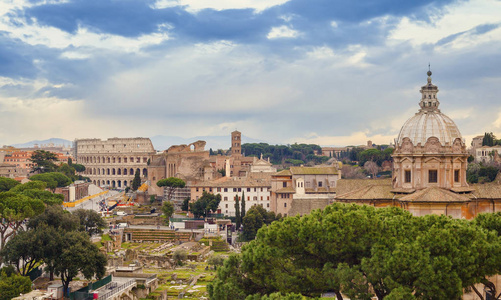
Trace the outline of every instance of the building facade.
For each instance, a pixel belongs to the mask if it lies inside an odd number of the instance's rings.
[[[466,173],[468,154],[465,143],[457,127],[453,121],[439,110],[438,87],[432,84],[431,71],[428,71],[427,84],[421,87],[421,100],[419,104],[420,108],[416,114],[405,122],[395,142],[395,149],[393,155],[393,189],[406,191],[419,190],[430,187],[436,187],[448,189],[455,188],[467,188]]]
[[[297,167],[291,167],[290,170],[284,170],[272,175],[271,180],[271,198],[270,209],[277,214],[282,214],[283,216],[308,214],[311,210],[324,207],[333,202],[335,195],[335,189],[338,181],[341,177],[341,173],[337,165],[335,166]]]
[[[248,177],[244,179],[230,178],[223,178],[209,182],[201,182],[190,185],[191,193],[191,201],[193,202],[197,200],[202,196],[204,192],[221,195],[221,201],[217,213],[223,214],[227,216],[235,216],[235,196],[238,196],[240,200],[243,194],[244,198],[246,210],[255,205],[261,205],[265,210],[270,211],[270,200],[271,192],[270,177],[266,178],[256,178]]]
[[[106,140],[96,139],[79,139],[74,142],[75,154],[76,162],[85,166],[86,168],[82,175],[90,178],[91,182],[101,187],[119,188],[121,189],[130,186],[137,170],[139,171],[142,178],[146,179],[148,172],[148,163],[156,152],[149,138],[111,138]]]
[[[429,70],[427,84],[421,88],[420,110],[404,124],[395,142],[393,175],[391,180],[357,180],[343,179],[338,182],[335,201],[370,205],[375,207],[396,206],[407,210],[416,216],[433,214],[450,216],[454,218],[471,219],[481,213],[489,213],[501,211],[501,175],[492,183],[469,185],[466,181],[466,173],[468,153],[458,128],[452,120],[438,110],[439,102],[437,96],[438,88],[431,83],[431,74]]]

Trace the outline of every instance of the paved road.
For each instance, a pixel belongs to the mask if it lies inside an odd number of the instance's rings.
[[[119,194],[119,192],[117,191],[112,191],[114,190],[110,191],[106,194],[98,197],[93,198],[78,205],[74,207],[70,207],[66,208],[70,212],[80,208],[87,209],[91,209],[96,211],[99,212],[100,210],[99,204],[98,204],[101,200],[113,197]]]

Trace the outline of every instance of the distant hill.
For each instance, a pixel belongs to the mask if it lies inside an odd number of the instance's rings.
[[[206,141],[206,145],[205,149],[208,150],[211,148],[214,150],[221,149],[229,149],[231,142],[231,135],[223,136],[198,136],[190,138],[184,138],[173,136],[166,136],[158,135],[150,138],[156,150],[162,151],[167,149],[173,145],[190,144],[199,140]],[[259,143],[264,141],[255,139],[242,135],[242,144],[247,143]]]
[[[16,144],[10,145],[17,148],[30,148],[37,144],[40,146],[42,145],[46,145],[52,143],[56,146],[57,145],[61,145],[70,146],[72,145],[72,141],[64,139],[56,138],[49,138],[51,139],[41,140],[36,140],[25,143],[20,144]]]
[[[190,144],[199,140],[207,141],[206,150],[212,148],[213,150],[222,149],[229,149],[231,142],[231,135],[223,136],[198,136],[190,138],[185,138],[174,136],[168,136],[158,135],[150,138],[155,149],[161,151],[168,149],[172,145]],[[62,145],[71,146],[73,141],[57,138],[52,138],[45,140],[36,140],[24,143],[10,145],[17,148],[26,148],[33,147],[36,143],[40,146],[52,143],[55,145]],[[243,135],[242,138],[242,143],[259,143],[264,141],[248,137]]]

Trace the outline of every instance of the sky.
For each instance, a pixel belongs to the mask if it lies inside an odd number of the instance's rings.
[[[439,88],[440,110],[455,121],[469,146],[472,137],[488,132],[501,136],[501,0],[450,1],[350,0],[147,0],[0,0],[0,146],[56,137],[71,140],[78,138],[145,137],[159,135],[184,137],[229,135],[236,129],[246,136],[273,144],[312,143],[328,146],[358,145],[370,140],[378,144],[388,144],[394,140],[404,122],[418,111],[419,89],[425,83],[430,62],[433,81]]]

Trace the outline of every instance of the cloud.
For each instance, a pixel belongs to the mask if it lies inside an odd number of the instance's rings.
[[[241,0],[237,1],[225,0],[214,0],[210,1],[200,0],[158,0],[151,6],[157,9],[162,9],[170,7],[182,6],[186,6],[188,10],[193,12],[197,12],[204,9],[213,9],[218,11],[232,9],[245,9],[250,8],[256,10],[256,12],[260,12],[271,7],[285,3],[290,0]]]
[[[267,37],[268,39],[285,38],[294,38],[298,36],[300,34],[295,30],[287,26],[283,25],[282,26],[276,27],[271,28],[271,31],[268,33]]]
[[[246,135],[275,143],[312,142],[329,145],[364,144],[368,138],[378,143],[388,143],[395,138],[402,124],[418,110],[419,88],[425,83],[428,61],[432,66],[434,83],[439,86],[442,111],[453,117],[464,136],[477,135],[499,125],[501,82],[501,22],[500,3],[492,0],[399,2],[395,0],[374,1],[282,0],[203,1],[198,0],[160,1],[19,1],[0,4],[0,117],[2,125],[22,123],[21,128],[1,135],[0,140],[6,144],[49,133],[65,138],[88,137],[175,135],[226,135],[236,127]]]

